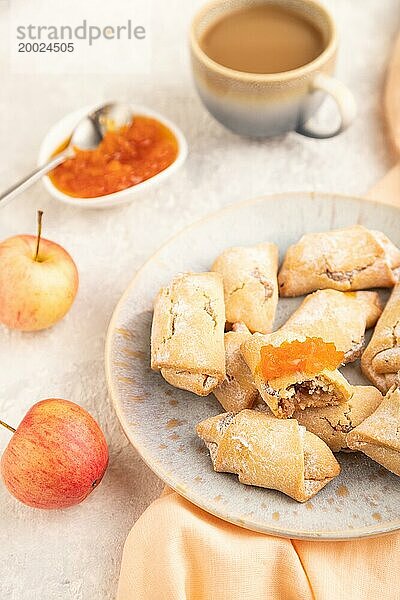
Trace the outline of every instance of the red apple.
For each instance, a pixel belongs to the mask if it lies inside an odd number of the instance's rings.
[[[78,274],[76,266],[70,255],[58,244],[40,237],[41,229],[41,214],[39,210],[39,223],[38,236],[26,235],[20,235],[12,237],[0,243],[0,322],[12,329],[31,331],[44,329],[56,323],[68,312],[75,298],[78,287]]]
[[[86,410],[72,402],[60,399],[45,399],[33,405],[15,431],[1,459],[1,473],[8,490],[20,501],[32,507],[49,509],[64,508],[77,504],[84,500],[100,482],[108,465],[108,447],[103,433],[94,419]],[[1,422],[5,426],[14,431],[11,427]]]

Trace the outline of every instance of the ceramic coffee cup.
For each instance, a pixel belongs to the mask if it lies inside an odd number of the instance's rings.
[[[191,58],[195,84],[202,101],[211,114],[221,123],[235,133],[253,137],[270,137],[294,130],[306,136],[317,138],[327,138],[335,136],[347,128],[356,115],[356,106],[353,96],[346,86],[332,76],[335,66],[338,42],[334,21],[324,7],[313,0],[214,0],[202,8],[197,14],[192,22],[190,34]],[[280,5],[298,13],[313,22],[321,31],[324,41],[324,49],[316,59],[303,66],[286,72],[270,74],[257,74],[238,71],[221,65],[208,57],[201,47],[200,41],[204,33],[213,22],[234,10],[242,8],[266,3]],[[336,103],[340,119],[339,124],[325,130],[313,122],[313,117],[326,95],[331,96]]]

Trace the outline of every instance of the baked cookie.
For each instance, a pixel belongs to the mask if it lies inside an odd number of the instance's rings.
[[[272,330],[278,299],[277,271],[278,267],[278,247],[272,243],[263,243],[250,247],[233,247],[226,250],[216,259],[212,266],[211,270],[220,274],[223,278],[226,314],[226,318],[229,323],[243,322],[251,332],[257,332],[266,333]]]
[[[319,233],[306,234],[295,244],[289,247],[278,276],[279,286],[279,292],[281,296],[297,296],[321,289],[331,288],[341,291],[346,291],[380,287],[393,287],[397,280],[397,275],[395,271],[400,265],[400,252],[394,244],[381,232],[367,229],[359,224],[351,227]]]
[[[155,301],[151,337],[151,368],[160,371],[165,380],[176,387],[185,389],[202,396],[208,395],[225,377],[225,357],[224,338],[225,316],[222,278],[218,273],[189,273],[177,275],[167,287],[161,289]]]
[[[311,407],[320,407],[340,404],[349,400],[353,389],[337,368],[343,360],[345,353],[336,351],[335,346],[319,338],[309,338],[279,330],[269,335],[254,334],[242,344],[241,349],[244,358],[252,373],[255,384],[262,397],[277,418],[290,418],[296,410]]]
[[[397,374],[400,370],[400,284],[396,284],[375,329],[369,344],[363,354],[361,360],[361,368],[366,377],[384,393],[396,382]]]
[[[306,502],[340,473],[340,467],[328,446],[316,436],[309,432],[294,419],[281,420],[267,414],[251,410],[244,410],[237,414],[226,413],[211,417],[198,424],[196,430],[199,436],[207,445],[215,471],[234,473],[238,474],[239,481],[244,484],[278,490],[300,502]]]
[[[347,436],[347,441],[348,447],[354,450],[359,450],[383,466],[400,477],[400,390],[394,385],[388,392],[376,410],[357,427],[350,432]]]
[[[240,348],[243,342],[252,336],[244,323],[235,323],[232,327],[232,331],[225,333],[225,343],[226,375],[224,379],[213,391],[215,396],[226,411],[238,412],[247,408],[251,408],[256,399],[259,397],[259,393],[253,381],[252,374],[243,357]]]

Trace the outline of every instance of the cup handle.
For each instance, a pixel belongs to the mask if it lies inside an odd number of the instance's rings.
[[[314,78],[311,85],[311,91],[322,91],[331,96],[336,103],[340,117],[340,125],[334,130],[330,131],[321,127],[314,123],[312,118],[297,127],[296,131],[301,134],[308,137],[322,139],[334,137],[346,129],[356,116],[357,110],[356,103],[353,95],[347,87],[340,81],[323,73],[318,73]]]

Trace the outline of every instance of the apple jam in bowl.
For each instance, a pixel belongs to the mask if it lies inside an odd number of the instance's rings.
[[[65,203],[86,208],[102,208],[119,206],[132,201],[141,194],[160,184],[183,164],[187,154],[187,146],[185,138],[176,125],[161,115],[144,107],[132,105],[133,120],[130,124],[107,132],[99,146],[94,150],[77,150],[75,156],[67,160],[43,179],[46,188],[54,198]],[[72,131],[81,118],[92,111],[94,107],[86,107],[66,116],[49,131],[42,144],[39,155],[39,164],[43,163],[53,155],[63,150],[68,144]]]

